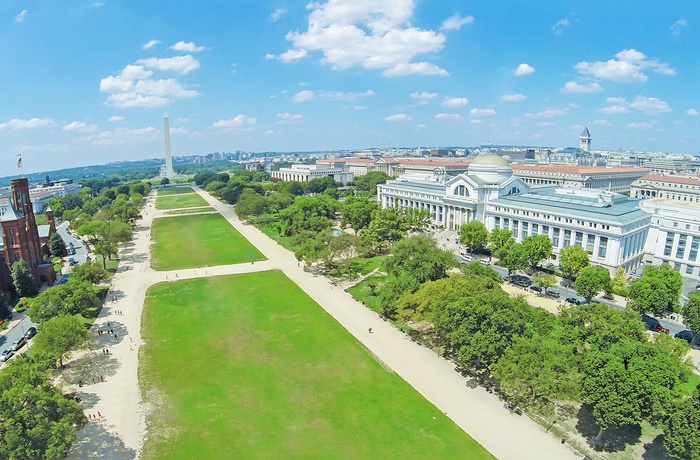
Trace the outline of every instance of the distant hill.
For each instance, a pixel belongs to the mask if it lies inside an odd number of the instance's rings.
[[[43,182],[48,174],[51,180],[67,179],[71,179],[76,182],[80,182],[86,179],[117,175],[122,175],[126,173],[146,173],[145,177],[153,177],[157,175],[163,160],[161,159],[152,159],[148,160],[128,161],[106,164],[62,169],[58,170],[38,172],[26,175],[29,182],[32,183]],[[9,185],[11,180],[19,177],[19,173],[11,176],[0,177],[0,186],[5,186]]]

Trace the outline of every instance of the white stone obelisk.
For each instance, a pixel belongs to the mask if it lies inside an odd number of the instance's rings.
[[[169,119],[167,111],[164,116],[164,128],[165,150],[165,161],[166,177],[170,179],[174,177],[172,162],[170,142]]]

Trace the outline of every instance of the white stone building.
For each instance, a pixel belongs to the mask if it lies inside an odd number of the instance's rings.
[[[296,164],[288,168],[280,168],[280,171],[271,171],[271,177],[286,181],[292,181],[307,182],[314,179],[324,177],[331,177],[337,182],[344,185],[353,181],[353,173],[344,171],[342,168],[337,168],[325,165],[308,165]]]

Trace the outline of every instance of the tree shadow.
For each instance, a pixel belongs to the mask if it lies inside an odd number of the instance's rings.
[[[577,415],[578,419],[576,428],[585,438],[588,444],[597,451],[613,452],[625,450],[627,446],[638,444],[641,438],[641,427],[638,425],[632,425],[607,429],[602,440],[598,442],[594,439],[598,433],[599,427],[596,423],[593,414],[592,406],[584,404],[580,408]]]
[[[135,449],[131,449],[126,447],[121,439],[114,433],[110,432],[103,421],[99,420],[91,420],[79,431],[70,451],[66,458],[72,460],[97,459],[124,460],[131,460],[136,459],[137,453]]]
[[[650,442],[644,444],[644,452],[642,455],[642,459],[647,460],[671,460],[675,457],[670,456],[667,451],[663,443],[664,437],[663,433],[657,436]]]
[[[79,386],[81,381],[84,388],[89,388],[89,385],[99,383],[108,378],[115,375],[120,365],[117,359],[112,356],[103,353],[99,350],[84,355],[72,361],[61,370],[61,377],[66,384]]]

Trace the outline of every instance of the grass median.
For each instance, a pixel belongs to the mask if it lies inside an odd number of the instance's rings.
[[[169,209],[178,209],[187,208],[208,206],[208,203],[199,195],[195,193],[191,193],[182,195],[158,196],[156,199],[156,209],[162,210]]]
[[[148,292],[143,320],[143,336],[146,344],[139,373],[144,399],[157,402],[147,417],[148,434],[143,451],[143,459],[299,458],[366,459],[457,458],[484,459],[493,457],[396,374],[391,371],[281,272],[271,271],[250,274],[164,283],[152,287]]]

